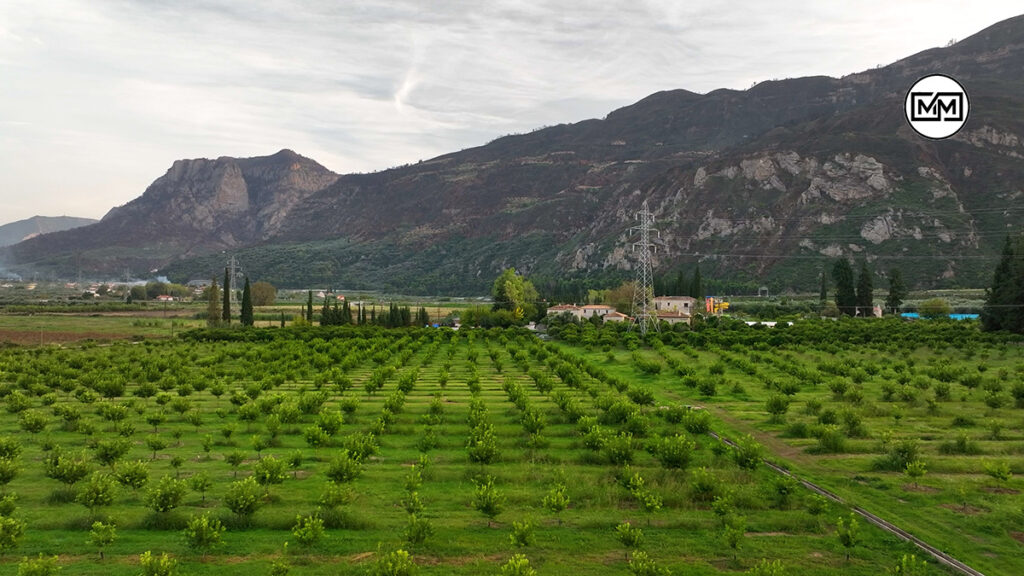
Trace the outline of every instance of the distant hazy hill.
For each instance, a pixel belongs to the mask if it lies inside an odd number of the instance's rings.
[[[63,216],[56,217],[34,216],[34,217],[6,224],[0,226],[0,246],[8,246],[39,235],[77,228],[98,222],[94,219]]]
[[[514,266],[541,279],[628,277],[631,264],[629,229],[642,200],[649,200],[664,242],[657,252],[656,273],[664,274],[699,261],[704,275],[784,288],[816,289],[818,273],[837,257],[866,258],[879,273],[898,266],[908,282],[917,287],[983,286],[989,281],[1003,237],[1024,222],[1024,16],[995,25],[950,47],[927,50],[886,66],[839,78],[813,77],[764,82],[744,91],[718,90],[703,95],[681,90],[659,92],[599,119],[551,127],[408,166],[370,174],[334,175],[316,163],[286,150],[266,158],[179,161],[137,200],[115,210],[93,227],[39,237],[6,250],[5,259],[15,271],[39,267],[72,275],[78,266],[107,272],[157,267],[177,280],[215,275],[224,268],[224,249],[238,256],[249,275],[283,286],[333,285],[351,288],[372,287],[413,292],[484,292],[501,267]],[[910,130],[903,117],[903,95],[916,79],[934,71],[953,75],[965,85],[971,98],[970,120],[956,137],[943,141],[924,140]]]

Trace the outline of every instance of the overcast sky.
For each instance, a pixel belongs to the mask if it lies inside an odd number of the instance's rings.
[[[177,158],[267,155],[288,147],[340,173],[378,170],[481,144],[501,135],[604,115],[656,91],[677,88],[705,92],[722,87],[743,89],[761,80],[822,74],[840,77],[965,37],[1023,10],[1012,2],[871,0],[856,2],[818,0],[775,2],[752,0],[724,2],[669,0],[587,1],[445,1],[71,0],[0,0],[0,224],[39,214],[97,217],[137,196]]]

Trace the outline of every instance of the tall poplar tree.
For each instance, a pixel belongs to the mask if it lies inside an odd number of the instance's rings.
[[[225,267],[223,289],[223,296],[222,315],[221,317],[225,325],[230,325],[231,321],[231,280],[228,267]]]
[[[221,296],[219,286],[214,278],[208,292],[207,323],[208,327],[215,327],[220,325],[222,321]]]
[[[824,305],[827,301],[827,275],[825,269],[822,269],[820,276],[820,281],[819,300],[821,305]]]
[[[835,286],[835,304],[842,314],[851,316],[855,314],[857,302],[857,298],[854,286],[854,274],[850,263],[845,259],[838,259],[833,266],[832,273],[833,282]]]
[[[252,301],[250,283],[247,276],[245,279],[242,295],[241,304],[240,321],[243,326],[254,326],[254,321],[253,303]]]
[[[866,261],[862,260],[857,280],[856,293],[856,304],[862,317],[869,317],[873,316],[873,283],[872,274],[867,265]]]
[[[305,319],[307,323],[312,324],[313,320],[313,299],[312,290],[309,290],[307,300],[305,314]]]

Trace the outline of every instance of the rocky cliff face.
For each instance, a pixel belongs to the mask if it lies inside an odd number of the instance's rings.
[[[177,161],[137,199],[109,211],[100,222],[86,229],[51,235],[20,244],[10,251],[14,258],[24,261],[74,254],[77,263],[94,270],[112,272],[127,266],[150,268],[166,264],[176,259],[210,253],[260,242],[274,235],[289,212],[313,193],[333,183],[338,176],[317,163],[287,149],[271,156],[243,159],[226,157]],[[118,255],[117,248],[131,249],[135,252]]]

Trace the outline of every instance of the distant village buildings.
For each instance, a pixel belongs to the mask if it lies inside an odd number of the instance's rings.
[[[659,320],[670,324],[683,323],[690,324],[692,316],[703,307],[698,307],[696,298],[686,296],[660,296],[653,299],[654,312]],[[556,315],[567,313],[581,320],[587,320],[593,318],[600,318],[606,322],[622,322],[631,320],[630,316],[616,310],[613,306],[595,304],[579,306],[568,304],[561,304],[547,308],[547,315]]]

